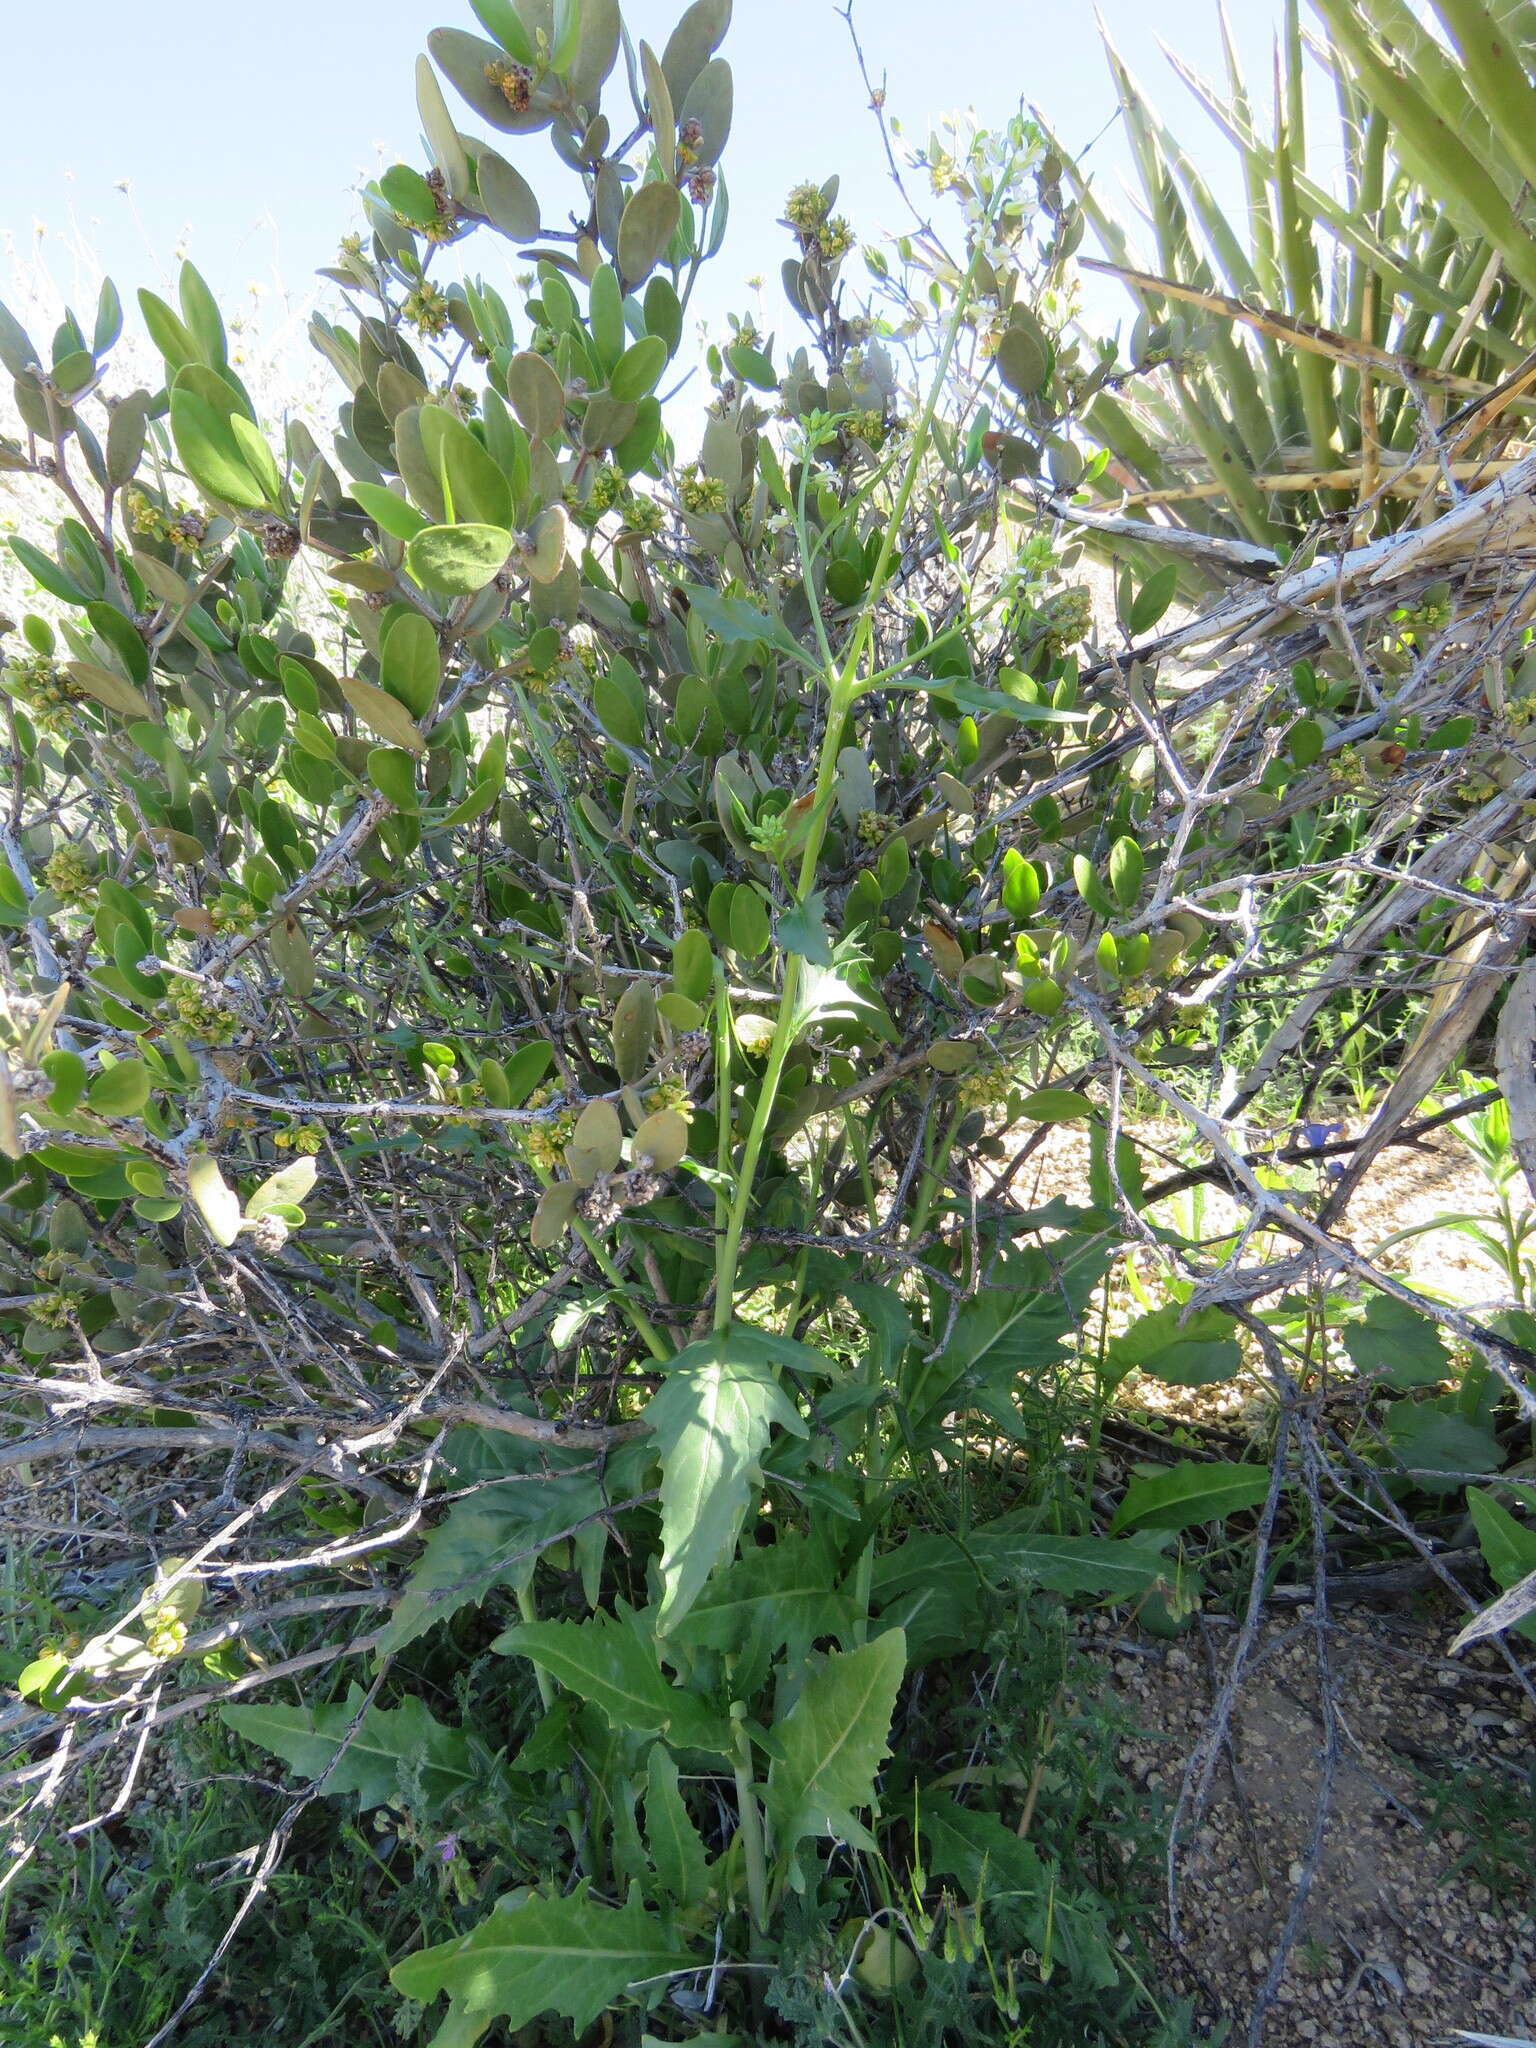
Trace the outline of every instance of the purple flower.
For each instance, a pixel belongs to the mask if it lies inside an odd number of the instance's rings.
[[[1332,1139],[1343,1136],[1345,1128],[1344,1123],[1324,1123],[1305,1121],[1297,1126],[1298,1141],[1310,1150],[1322,1150]],[[1329,1178],[1337,1179],[1342,1177],[1344,1170],[1343,1164],[1335,1159],[1325,1163],[1325,1173]]]

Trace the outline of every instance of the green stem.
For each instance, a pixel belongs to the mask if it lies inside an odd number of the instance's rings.
[[[985,257],[985,236],[979,232],[970,264],[960,286],[922,413],[913,434],[909,455],[884,534],[863,607],[839,671],[829,662],[825,676],[828,698],[826,723],[820,745],[814,798],[798,876],[797,899],[802,904],[811,892],[829,823],[845,723],[863,687],[859,674],[872,641],[876,616],[899,548],[901,531],[926,456],[951,363]],[[801,956],[792,953],[787,961],[777,1023],[717,1257],[714,1329],[723,1333],[732,1321],[741,1240],[780,1080],[800,1027],[796,1012],[801,970]],[[986,221],[988,227],[1008,189],[1011,164],[1000,180]]]
[[[929,1214],[942,1184],[940,1169],[951,1151],[957,1131],[965,1113],[963,1106],[958,1106],[954,1112],[935,1150],[930,1146],[925,1154],[922,1176],[907,1232],[909,1244],[920,1239],[926,1229]]]
[[[553,1682],[541,1665],[534,1663],[533,1669],[537,1688],[543,1709],[546,1715],[554,1711],[556,1697]],[[536,1604],[530,1587],[525,1586],[517,1590],[515,1598],[520,1618],[525,1625],[535,1624],[539,1618]]]
[[[732,1020],[728,982],[723,966],[717,961],[715,967],[715,1067],[717,1122],[715,1213],[717,1233],[724,1233],[728,1220],[728,1206],[725,1192],[734,1145],[733,1123]]]
[[[738,1799],[739,1824],[747,1882],[750,1917],[755,1935],[763,1935],[767,1929],[767,1869],[762,1822],[753,1779],[751,1740],[746,1728],[746,1707],[744,1702],[733,1702],[731,1707],[734,1741],[734,1768]]]
[[[914,433],[908,462],[883,534],[881,547],[839,681],[852,697],[858,695],[858,672],[873,636],[876,613],[887,582],[909,506],[918,481],[953,356],[985,258],[985,236],[979,232],[970,264],[958,292],[955,308],[949,322],[925,405]],[[1012,160],[997,182],[998,186],[985,223],[989,227],[1010,186]]]
[[[872,1577],[875,1554],[875,1532],[870,1531],[855,1568],[853,1599],[855,1611],[853,1626],[856,1648],[867,1643],[872,1595]],[[869,1501],[871,1488],[866,1483],[865,1492],[866,1506]]]
[[[573,1228],[599,1268],[617,1291],[619,1306],[656,1361],[667,1362],[673,1357],[673,1349],[662,1338],[650,1320],[632,1299],[620,1269],[586,1225],[578,1219],[573,1219]]]
[[[589,1228],[579,1217],[573,1217],[571,1226],[601,1271],[615,1289],[618,1305],[654,1358],[660,1362],[668,1362],[673,1355],[673,1349],[663,1339],[649,1319],[633,1300],[620,1268]],[[535,1168],[540,1184],[548,1189],[553,1177]]]
[[[800,956],[791,955],[786,968],[779,1019],[745,1144],[718,1258],[714,1329],[723,1334],[732,1321],[741,1239],[778,1086],[796,1035],[792,1023],[800,976]]]

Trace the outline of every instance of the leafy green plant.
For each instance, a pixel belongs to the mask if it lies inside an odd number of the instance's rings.
[[[1508,1105],[1498,1098],[1459,1117],[1452,1128],[1488,1184],[1495,1207],[1485,1212],[1449,1212],[1388,1236],[1379,1251],[1430,1232],[1446,1231],[1475,1243],[1502,1279],[1513,1304],[1528,1311],[1536,1300],[1536,1255],[1527,1248],[1536,1229],[1536,1207],[1532,1206],[1511,1141]],[[1459,1092],[1469,1100],[1476,1098],[1477,1082],[1464,1072],[1456,1077]]]
[[[482,34],[436,29],[416,75],[427,165],[393,165],[366,192],[370,233],[342,245],[313,340],[344,388],[330,437],[259,420],[206,285],[184,268],[175,304],[140,295],[165,383],[108,400],[117,293],[42,349],[0,317],[22,430],[5,461],[63,499],[53,532],[11,546],[40,595],[5,642],[13,779],[0,900],[11,943],[0,1025],[0,1324],[14,1343],[12,1464],[178,1456],[200,1473],[175,1544],[130,1500],[121,1516],[139,1571],[91,1616],[52,1617],[15,1675],[21,1838],[40,1848],[69,1761],[219,1707],[223,1732],[306,1788],[286,1822],[392,1832],[438,1885],[388,1922],[400,2027],[456,2048],[501,2031],[874,2038],[884,2022],[1017,2039],[1180,2037],[1190,2015],[1154,1997],[1110,1895],[1139,1852],[1092,1712],[1073,1761],[1059,1635],[1065,1603],[1105,1602],[1171,1632],[1200,1599],[1201,1530],[1278,1512],[1290,1454],[1142,1470],[1106,1505],[1093,1456],[1108,1401],[1143,1380],[1196,1389],[1234,1378],[1263,1343],[1311,1382],[1326,1320],[1240,1265],[1250,1243],[1336,1247],[1168,1078],[1258,956],[1251,899],[1274,882],[1296,919],[1279,968],[1341,934],[1330,884],[1351,877],[1350,918],[1404,897],[1423,908],[1412,960],[1464,912],[1527,785],[1436,780],[1415,830],[1456,855],[1407,891],[1376,858],[1404,825],[1344,790],[1337,862],[1285,873],[1268,835],[1326,804],[1325,736],[1377,686],[1261,647],[1214,700],[1077,651],[1090,622],[1034,527],[1037,503],[1082,482],[1070,425],[1110,373],[1061,330],[1079,225],[1042,134],[1025,121],[929,155],[952,200],[942,226],[872,254],[870,303],[851,304],[835,177],[790,190],[784,287],[805,335],[787,350],[743,320],[702,356],[711,395],[695,460],[674,445],[690,294],[727,230],[727,0],[693,0],[660,52],[628,42],[614,0],[475,0]],[[1152,1224],[1143,1150],[1122,1127],[1126,1090],[1187,1120],[1253,1215],[1212,1270],[1197,1232]],[[1022,1196],[1017,1159],[1063,1125],[1087,1134],[1083,1198]],[[1166,562],[1122,581],[1125,635],[1157,632],[1179,580]],[[1021,1689],[984,1779],[971,1681]],[[1503,1353],[1497,1356],[1442,1423],[1490,1439]],[[546,141],[578,195],[559,226],[520,167]],[[512,300],[466,262],[472,236],[510,243],[526,267]],[[1129,1239],[1160,1262],[1128,1320],[1109,1310]],[[1471,743],[1412,710],[1401,743],[1436,759]],[[1412,638],[1400,621],[1367,642],[1384,676]],[[1414,1353],[1371,1307],[1350,1338]],[[1508,740],[1485,706],[1479,760]]]
[[[1427,1825],[1437,1836],[1453,1832],[1464,1836],[1464,1845],[1457,1848],[1455,1865],[1486,1885],[1495,1898],[1521,1908],[1530,1898],[1530,1850],[1536,1823],[1536,1787],[1527,1771],[1471,1764],[1455,1766],[1437,1779],[1420,1774],[1422,1787],[1433,1801]]]
[[[1065,1238],[1006,1203],[956,1235],[966,1202],[957,1149],[984,1101],[1041,1125],[1093,1112],[1050,1048],[1077,944],[1039,905],[1047,872],[976,821],[976,787],[1019,734],[1085,727],[1066,635],[1035,639],[1027,670],[1006,658],[1032,608],[1016,577],[946,622],[905,589],[908,530],[939,530],[982,458],[953,367],[994,358],[1018,430],[1048,423],[1056,355],[1029,301],[1061,260],[1056,221],[1022,200],[1037,134],[974,145],[958,220],[966,248],[905,397],[882,339],[842,311],[835,181],[791,193],[789,286],[820,360],[745,332],[707,358],[716,391],[697,463],[678,463],[661,400],[695,278],[724,233],[728,5],[695,0],[661,53],[629,50],[612,4],[543,8],[478,8],[491,39],[440,29],[417,76],[430,167],[394,166],[366,193],[371,226],[328,273],[350,309],[313,332],[346,388],[332,444],[258,421],[209,292],[188,267],[175,305],[140,295],[166,383],[106,404],[117,295],[41,353],[8,315],[0,335],[26,433],[7,459],[68,498],[52,557],[27,539],[12,548],[45,597],[4,669],[20,778],[0,908],[16,937],[0,1123],[21,1392],[47,1402],[53,1361],[87,1347],[154,1417],[110,1432],[115,1449],[237,1445],[286,1476],[288,1568],[319,1573],[318,1613],[356,1605],[337,1562],[403,1548],[417,1520],[393,1476],[402,1459],[451,1493],[414,1567],[377,1593],[387,1619],[332,1653],[376,1651],[416,1678],[283,1702],[218,1590],[224,1539],[207,1529],[84,1642],[53,1634],[17,1676],[26,1711],[107,1720],[147,1688],[214,1686],[230,1728],[327,1794],[514,1858],[517,1880],[495,1911],[397,1959],[393,1982],[461,2039],[553,2015],[581,2029],[609,2009],[695,2011],[678,1993],[723,1968],[746,2003],[793,1901],[818,1897],[841,1845],[874,1854],[883,1766],[908,1672],[983,1641],[1001,1600],[1028,1586],[1134,1601],[1159,1582],[1163,1541],[1017,1509],[982,1521],[940,1481],[975,1431],[1029,1441],[1024,1389],[1070,1369],[1064,1346],[1115,1252],[1113,1216],[1084,1209]],[[518,1615],[478,1640],[520,1722],[515,1745],[421,1696],[490,1595]],[[586,195],[573,228],[554,228],[512,162],[456,125],[438,76],[500,137],[548,136]],[[1062,871],[1097,920],[1132,917],[1146,878],[1123,798],[1099,854],[1075,851]],[[520,309],[486,282],[438,283],[435,258],[480,228],[533,247]],[[324,640],[296,622],[301,576],[323,573],[337,624]],[[187,1287],[208,1294],[217,1329],[180,1342]],[[526,1806],[546,1824],[509,1845],[503,1816]]]

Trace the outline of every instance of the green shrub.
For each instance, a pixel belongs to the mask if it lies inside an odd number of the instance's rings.
[[[1120,1128],[1120,1083],[1163,1087],[1131,1047],[1177,1053],[1227,956],[1226,877],[1267,829],[1245,798],[1316,809],[1307,748],[1218,742],[1188,691],[1161,717],[1137,671],[1077,656],[1087,613],[996,482],[1076,470],[1067,422],[1104,379],[1058,332],[1076,226],[1036,130],[957,140],[941,164],[955,229],[872,254],[873,306],[850,309],[835,178],[790,191],[785,287],[809,334],[786,354],[743,322],[704,355],[712,393],[696,455],[674,442],[691,289],[726,231],[727,0],[694,0],[661,54],[625,43],[613,1],[476,0],[484,38],[438,29],[417,75],[430,167],[394,166],[367,192],[371,228],[327,272],[347,308],[313,330],[345,390],[330,438],[257,419],[207,287],[186,267],[177,306],[140,294],[165,386],[105,396],[121,313],[109,286],[90,330],[71,316],[44,357],[0,315],[23,430],[5,459],[63,494],[53,534],[11,543],[42,607],[8,628],[4,677],[15,764],[0,912],[11,933],[0,1089],[0,1321],[15,1343],[13,1464],[103,1452],[200,1461],[184,1527],[138,1596],[28,1646],[14,1725],[55,1754],[18,1771],[34,1838],[47,1829],[57,1767],[215,1702],[229,1731],[450,1873],[391,1971],[412,2028],[463,2048],[502,2022],[564,2040],[614,2011],[631,2040],[783,2025],[799,2040],[862,2039],[849,2002],[997,2040],[1129,2039],[1152,2005],[1107,1902],[1118,1865],[1031,1845],[1021,1744],[1051,1739],[1022,1708],[993,1777],[959,1773],[969,1661],[1018,1642],[1020,1596],[1107,1600],[1178,1627],[1192,1603],[1178,1532],[1262,1502],[1268,1474],[1188,1468],[1126,1500],[1111,1534],[1093,1499],[1093,1418],[1131,1372],[1199,1386],[1239,1370],[1238,1319],[1194,1295],[1198,1246],[1112,1344],[1098,1294],[1145,1199],[1142,1161]],[[1089,1127],[1087,1199],[1027,1205],[1001,1133]],[[583,195],[559,228],[508,155],[457,128],[437,74],[513,155],[546,140]],[[482,229],[523,253],[516,298],[454,266]],[[1127,630],[1151,634],[1175,594],[1169,570],[1124,585]],[[1263,697],[1271,726],[1332,689],[1299,661]],[[1061,1662],[1055,1620],[1025,1631],[1029,1685]],[[1197,802],[1166,763],[1174,729],[1209,778]],[[1111,1796],[1102,1766],[1074,1813]]]

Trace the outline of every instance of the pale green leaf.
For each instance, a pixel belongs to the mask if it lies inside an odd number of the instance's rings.
[[[669,183],[651,182],[636,189],[623,208],[617,242],[618,261],[627,289],[632,290],[645,280],[664,254],[681,215],[682,203],[677,187]]]
[[[225,1182],[216,1161],[208,1154],[194,1156],[188,1160],[186,1170],[188,1189],[211,1234],[217,1243],[226,1247],[234,1243],[240,1227],[241,1213],[239,1197]]]
[[[1138,1319],[1108,1345],[1106,1367],[1115,1382],[1135,1367],[1166,1383],[1194,1388],[1231,1379],[1241,1368],[1242,1354],[1235,1336],[1235,1320],[1219,1308],[1202,1309],[1190,1314],[1176,1301]]]
[[[664,1897],[685,1911],[705,1898],[709,1883],[709,1860],[701,1838],[682,1797],[677,1763],[663,1743],[654,1744],[648,1756],[645,1814],[646,1844]]]
[[[1381,1373],[1391,1386],[1404,1390],[1442,1383],[1451,1375],[1451,1362],[1433,1319],[1391,1296],[1376,1292],[1368,1300],[1363,1320],[1346,1325],[1342,1334],[1344,1347],[1357,1371],[1366,1374]]]
[[[514,544],[510,530],[482,523],[426,526],[407,543],[405,561],[407,572],[421,588],[453,595],[472,595],[488,586],[506,565]]]
[[[391,1984],[406,1997],[424,2004],[445,1991],[472,2012],[494,2014],[516,2030],[543,2013],[556,2013],[582,2032],[631,1985],[687,1968],[698,1961],[634,1897],[620,1910],[591,1903],[586,1883],[567,1896],[551,1899],[536,1895],[493,1913],[468,1935],[451,1939],[407,1957],[391,1971]]]
[[[340,689],[354,712],[369,728],[390,744],[418,756],[425,752],[425,743],[416,725],[403,705],[386,691],[362,678],[343,676],[338,679]]]
[[[496,1585],[522,1590],[530,1584],[540,1553],[551,1543],[603,1508],[604,1497],[594,1477],[546,1476],[535,1483],[520,1479],[488,1487],[454,1503],[428,1538],[384,1633],[381,1650],[395,1652],[463,1607],[480,1603]]]
[[[744,641],[763,641],[807,669],[817,665],[796,642],[781,619],[740,598],[727,596],[704,586],[689,585],[684,592],[694,613],[699,616],[709,632],[728,644]]]
[[[1157,1535],[1134,1538],[1070,1537],[1041,1534],[1018,1525],[1022,1517],[1004,1516],[961,1537],[938,1534],[914,1535],[875,1562],[873,1588],[883,1610],[914,1593],[943,1597],[946,1584],[981,1581],[995,1589],[1033,1587],[1061,1594],[1135,1600],[1150,1589],[1164,1569]]]
[[[1268,1495],[1271,1475],[1267,1466],[1234,1464],[1215,1460],[1207,1462],[1182,1461],[1163,1473],[1132,1479],[1112,1525],[1113,1532],[1137,1528],[1173,1530],[1212,1521],[1258,1506]]]
[[[311,1157],[302,1156],[265,1179],[250,1196],[245,1205],[245,1213],[248,1220],[258,1218],[274,1207],[301,1205],[313,1188],[317,1175],[316,1161]]]
[[[770,1769],[765,1805],[779,1853],[789,1856],[805,1836],[828,1836],[869,1847],[871,1839],[855,1813],[875,1803],[875,1774],[886,1753],[891,1720],[906,1665],[906,1646],[903,1631],[894,1629],[852,1652],[829,1652],[823,1665],[807,1675],[793,1708],[774,1728],[779,1751]]]
[[[226,1705],[220,1712],[225,1723],[243,1738],[283,1759],[298,1777],[313,1782],[335,1762],[324,1788],[330,1796],[357,1795],[361,1811],[389,1803],[403,1804],[406,1787],[417,1786],[433,1807],[470,1791],[478,1779],[466,1734],[436,1722],[420,1699],[410,1698],[397,1708],[368,1707],[355,1736],[347,1739],[365,1695],[355,1684],[344,1701],[314,1709],[270,1705]]]
[[[534,240],[540,233],[540,209],[536,194],[521,173],[497,153],[482,147],[476,158],[475,167],[481,206],[492,225],[512,240],[526,243]]]
[[[743,1342],[740,1327],[687,1347],[644,1413],[655,1433],[662,1464],[662,1537],[660,1630],[670,1628],[683,1618],[715,1568],[731,1556],[755,1486],[760,1483],[760,1458],[774,1424],[803,1436],[807,1428],[765,1364]]]
[[[81,660],[67,663],[67,674],[92,697],[120,716],[131,719],[148,719],[152,716],[149,702],[134,685],[96,663]]]
[[[413,720],[420,720],[430,711],[439,691],[441,664],[437,633],[431,621],[420,613],[401,609],[387,620],[381,651],[379,685],[404,706]]]
[[[580,1620],[543,1621],[512,1627],[497,1638],[491,1647],[500,1654],[526,1656],[568,1690],[599,1708],[613,1725],[643,1733],[664,1733],[679,1743],[728,1751],[731,1737],[722,1718],[712,1713],[697,1695],[670,1685],[661,1667],[654,1644],[635,1622],[599,1612]]]
[[[102,1070],[91,1083],[86,1103],[92,1113],[106,1118],[137,1117],[147,1105],[150,1092],[150,1076],[143,1061],[123,1060]]]

